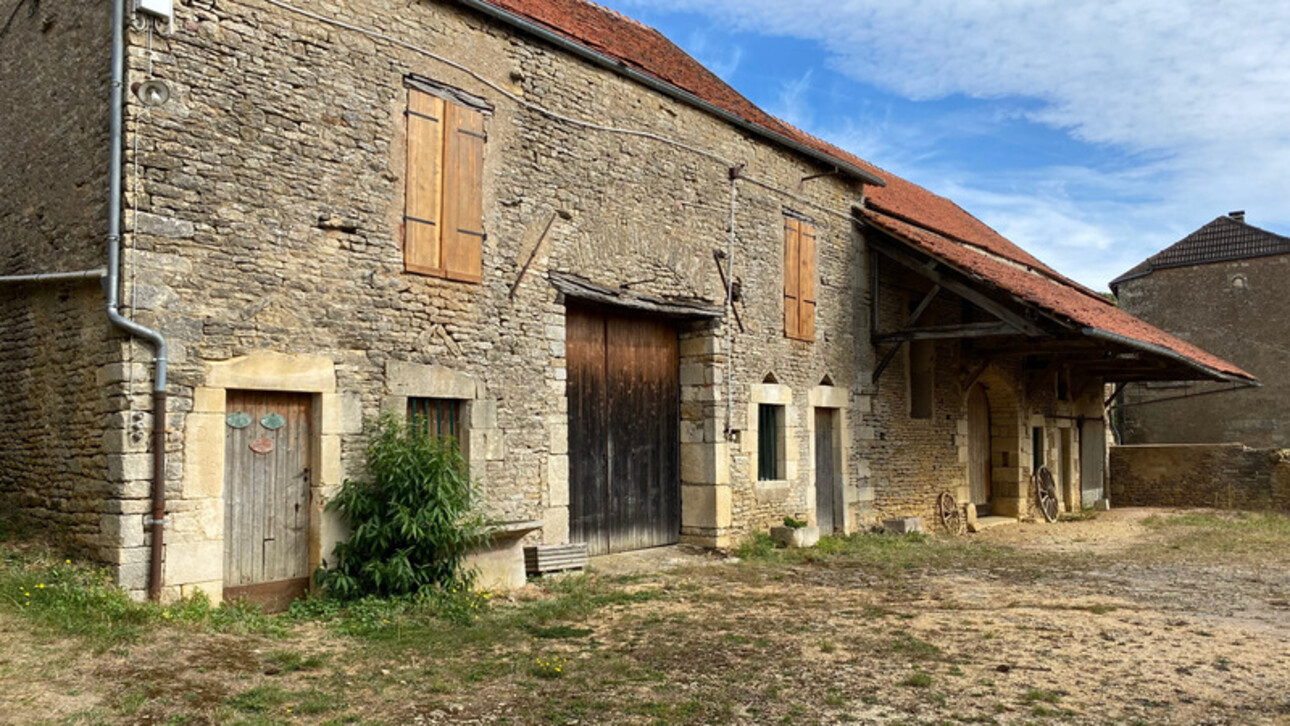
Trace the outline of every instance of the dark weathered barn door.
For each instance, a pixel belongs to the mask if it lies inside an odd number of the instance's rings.
[[[567,320],[570,477],[570,539],[575,542],[586,542],[592,555],[673,544],[678,541],[680,528],[679,410],[679,365],[677,332],[671,325],[644,317],[587,308],[570,307]]]
[[[835,430],[834,421],[837,414],[836,409],[816,408],[815,413],[815,475],[816,521],[821,533],[826,535],[834,533],[838,527],[837,514],[839,507],[839,488],[838,453],[835,446]]]
[[[274,609],[282,608],[308,590],[308,555],[310,478],[311,398],[308,394],[243,391],[228,391],[226,408],[225,499],[225,598],[230,599],[246,598]]]
[[[1086,508],[1093,506],[1097,500],[1104,497],[1104,464],[1106,440],[1102,419],[1086,419],[1081,422],[1080,433],[1080,477],[1082,494],[1081,505]]]
[[[991,496],[991,426],[989,404],[986,392],[982,386],[978,384],[971,389],[968,399],[969,465],[970,502],[978,507],[978,514],[988,514],[989,504]]]

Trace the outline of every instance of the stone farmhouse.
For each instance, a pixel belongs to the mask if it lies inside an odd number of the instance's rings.
[[[362,462],[364,425],[383,412],[421,416],[462,443],[491,513],[503,522],[532,522],[527,542],[585,542],[593,554],[685,542],[721,549],[792,514],[832,531],[853,532],[891,515],[933,516],[943,491],[983,516],[1031,517],[1035,467],[1054,470],[1067,509],[1104,494],[1104,384],[1153,380],[1250,381],[1249,373],[1125,313],[1042,263],[949,201],[767,115],[654,30],[583,0],[351,0],[198,0],[53,4],[21,0],[0,33],[0,205],[5,347],[0,362],[0,498],[110,567],[123,587],[167,599],[199,589],[216,597],[299,590],[344,532],[323,505]]]
[[[1290,286],[1290,238],[1247,224],[1243,210],[1217,218],[1110,282],[1123,309],[1177,336],[1233,361],[1262,379],[1262,388],[1242,387],[1196,381],[1151,382],[1130,387],[1123,396],[1122,437],[1125,444],[1197,444],[1240,443],[1260,449],[1290,449],[1290,383],[1284,374],[1290,364],[1290,319],[1283,315],[1285,290]]]

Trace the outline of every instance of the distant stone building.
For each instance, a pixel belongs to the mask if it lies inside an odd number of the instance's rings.
[[[1148,382],[1132,386],[1123,393],[1122,437],[1125,444],[1170,443],[1241,443],[1254,448],[1290,448],[1290,289],[1290,238],[1247,224],[1244,211],[1216,219],[1110,282],[1124,310],[1168,332],[1234,362],[1260,379],[1261,388],[1199,382]]]
[[[261,0],[175,2],[173,26],[126,11],[125,2],[23,3],[0,38],[0,320],[0,501],[110,567],[124,588],[165,598],[201,590],[215,597],[299,592],[345,530],[323,506],[363,464],[364,426],[384,412],[432,422],[432,432],[461,441],[490,513],[543,543],[586,542],[594,554],[682,542],[723,548],[790,515],[845,533],[895,515],[934,516],[942,492],[984,514],[1032,517],[1036,467],[1053,468],[1067,509],[1104,494],[1103,383],[1144,380],[1248,380],[1243,370],[1133,318],[1034,258],[953,203],[766,114],[654,30],[583,0],[354,0],[343,3]]]

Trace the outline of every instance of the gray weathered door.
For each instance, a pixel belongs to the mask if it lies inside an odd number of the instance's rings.
[[[1082,495],[1082,507],[1092,507],[1096,501],[1104,496],[1105,431],[1102,419],[1086,419],[1081,422],[1080,433],[1080,475]]]
[[[837,455],[835,447],[835,434],[834,419],[837,411],[833,409],[816,408],[815,413],[815,474],[816,520],[822,534],[833,534],[838,528],[837,514],[839,489],[838,484]]]
[[[978,384],[971,389],[968,400],[969,462],[969,479],[971,503],[978,506],[978,514],[987,514],[991,495],[991,425],[988,399],[984,388]]]
[[[669,323],[641,316],[600,309],[570,307],[566,323],[569,414],[570,541],[586,543],[592,555],[674,544],[680,539],[680,419],[679,344],[676,330]]]
[[[308,555],[310,483],[311,397],[307,394],[246,391],[228,391],[226,408],[225,499],[225,598],[232,599],[244,598],[274,608],[282,608],[309,589]]]

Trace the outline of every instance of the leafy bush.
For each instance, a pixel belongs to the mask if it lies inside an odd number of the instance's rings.
[[[367,449],[367,473],[361,478],[345,482],[337,498],[327,505],[347,519],[353,534],[335,547],[336,569],[320,571],[320,580],[330,595],[344,600],[372,595],[382,597],[416,594],[429,589],[465,589],[474,577],[462,567],[467,553],[484,535],[484,520],[474,512],[475,492],[462,454],[453,440],[441,441],[387,414],[378,421]]]
[[[805,520],[795,518],[791,516],[785,516],[783,519],[783,526],[793,529],[800,529],[808,526],[808,522]]]

